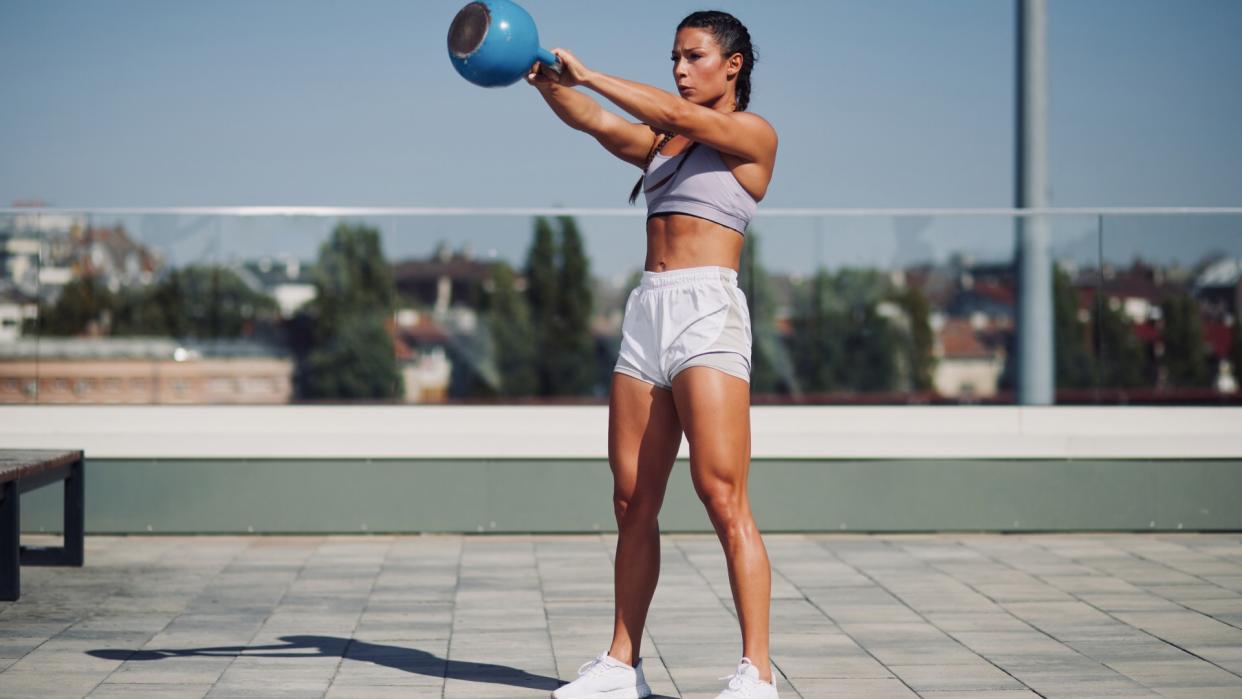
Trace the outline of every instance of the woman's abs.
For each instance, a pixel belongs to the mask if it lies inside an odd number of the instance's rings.
[[[658,214],[647,220],[647,250],[645,270],[657,272],[693,267],[708,266],[727,267],[737,271],[745,238],[736,231],[711,221],[684,214]]]

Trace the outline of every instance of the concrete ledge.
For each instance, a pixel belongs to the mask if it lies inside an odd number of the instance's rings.
[[[83,448],[91,459],[383,458],[416,459],[472,458],[481,459],[538,458],[598,459],[607,457],[607,406],[0,406],[0,448]],[[753,459],[801,458],[966,459],[1189,459],[1242,458],[1242,407],[1131,407],[933,406],[923,407],[759,406],[752,408]],[[689,456],[683,441],[681,457]]]

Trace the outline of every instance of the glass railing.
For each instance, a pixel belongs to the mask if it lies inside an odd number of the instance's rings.
[[[641,274],[645,240],[638,210],[219,209],[51,211],[0,210],[0,404],[604,403],[617,354],[624,302]],[[1015,404],[1021,382],[1047,381],[1056,404],[1237,404],[1242,338],[1237,320],[1242,296],[1242,209],[1008,211],[761,210],[748,232],[739,273],[752,318],[752,397],[756,404]],[[1020,220],[1042,232],[1047,264],[1034,266],[1043,279],[1024,280],[1016,243]],[[1025,375],[1017,356],[1050,346],[1049,377]],[[1022,323],[1023,288],[1041,289],[1046,321]],[[1023,333],[1043,333],[1045,343],[1023,343]]]

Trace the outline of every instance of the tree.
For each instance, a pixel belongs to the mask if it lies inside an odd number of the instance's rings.
[[[555,302],[557,328],[549,348],[549,374],[552,378],[551,393],[559,395],[590,395],[595,384],[595,345],[590,325],[593,306],[593,297],[589,276],[589,263],[574,218],[563,216],[558,218],[561,234],[560,241],[557,297]]]
[[[113,335],[154,335],[211,339],[240,337],[248,334],[257,322],[274,322],[278,315],[278,305],[270,296],[251,290],[233,270],[216,266],[190,266],[170,273],[147,289],[122,293],[119,297],[113,330]]]
[[[1161,305],[1164,324],[1163,340],[1165,349],[1163,359],[1170,385],[1181,387],[1207,387],[1210,383],[1211,375],[1207,361],[1207,352],[1203,337],[1197,301],[1189,294],[1182,292],[1167,296]]]
[[[909,374],[910,389],[916,391],[930,391],[933,386],[933,374],[936,362],[934,355],[934,337],[930,322],[930,304],[919,288],[908,287],[895,296],[894,300],[903,311],[909,322],[908,332],[904,354]]]
[[[384,257],[378,230],[371,226],[339,223],[321,248],[313,279],[317,295],[304,313],[310,318],[310,346],[299,362],[297,383],[302,397],[309,399],[393,399],[404,392],[401,375],[397,367],[393,342],[386,325],[397,296],[390,269]]]
[[[746,234],[738,283],[747,297],[751,317],[752,345],[751,389],[753,394],[789,393],[797,392],[798,383],[789,351],[782,340],[775,324],[776,304],[769,277],[760,260],[759,251],[759,234],[752,229]]]
[[[97,276],[87,276],[71,280],[65,285],[52,308],[40,311],[42,332],[49,335],[66,336],[78,335],[88,331],[93,325],[97,328],[106,328],[110,323],[115,306],[115,296]]]
[[[821,269],[812,278],[808,295],[800,304],[799,310],[792,321],[793,329],[791,351],[798,379],[802,389],[809,392],[823,392],[839,389],[835,368],[845,362],[843,337],[840,332],[844,327],[842,312],[830,290],[831,278],[828,272]]]
[[[306,359],[304,371],[303,397],[315,399],[390,399],[398,397],[403,393],[402,379],[396,365],[392,339],[377,313],[362,313],[357,315],[346,315],[336,319],[329,325],[317,324],[316,329],[321,332],[324,327],[332,327],[330,338],[320,336],[314,349]]]
[[[897,356],[900,345],[896,330],[888,318],[878,313],[878,303],[892,295],[887,278],[876,270],[844,269],[834,276],[821,268],[813,279],[809,295],[802,303],[802,310],[795,322],[793,350],[795,364],[806,391],[850,391],[871,392],[896,390],[899,375]]]
[[[589,279],[589,264],[575,221],[569,217],[558,217],[560,231],[559,240],[555,239],[551,225],[545,217],[535,217],[534,236],[526,261],[527,296],[535,338],[536,356],[537,394],[543,396],[589,394],[595,386],[595,349],[590,324],[593,302]]]
[[[1096,373],[1100,386],[1112,388],[1136,388],[1147,384],[1145,350],[1131,323],[1121,310],[1112,308],[1110,304],[1101,304],[1097,325],[1099,336],[1099,353],[1096,358]]]
[[[1062,388],[1089,388],[1095,384],[1095,367],[1088,345],[1088,338],[1083,324],[1079,319],[1079,305],[1077,293],[1067,273],[1059,267],[1053,268],[1054,337],[1055,384]]]
[[[535,217],[533,239],[528,252],[525,270],[527,281],[526,295],[530,310],[537,350],[536,374],[537,378],[537,395],[551,395],[550,390],[552,383],[551,371],[546,354],[546,349],[552,346],[558,327],[556,319],[558,293],[558,266],[556,244],[551,226],[545,217]]]
[[[538,389],[535,356],[535,333],[527,303],[516,287],[516,272],[507,264],[501,263],[494,266],[491,271],[492,290],[485,302],[485,319],[491,333],[493,353],[499,379],[499,394],[510,397],[525,397],[534,395]]]

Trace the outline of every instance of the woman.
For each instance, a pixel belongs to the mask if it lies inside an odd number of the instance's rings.
[[[639,653],[643,627],[659,574],[660,544],[657,516],[683,432],[689,441],[691,477],[724,549],[743,640],[743,657],[718,699],[777,697],[768,651],[771,572],[765,548],[750,511],[746,489],[750,451],[749,390],[751,332],[745,297],[736,282],[746,227],[772,178],[778,139],[771,124],[746,110],[755,55],[746,29],[736,18],[724,12],[695,12],[679,23],[672,51],[673,76],[680,95],[590,70],[569,51],[553,49],[563,67],[559,74],[536,64],[527,78],[563,122],[596,138],[609,152],[645,171],[629,200],[642,188],[647,199],[647,251],[643,278],[626,303],[620,355],[612,377],[609,418],[609,459],[614,478],[614,504],[619,533],[615,561],[615,628],[611,648],[580,668],[578,678],[554,692],[552,697],[648,697]],[[594,90],[640,120],[631,123],[602,108],[575,85]]]

